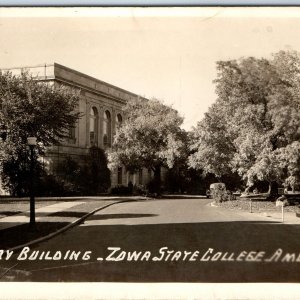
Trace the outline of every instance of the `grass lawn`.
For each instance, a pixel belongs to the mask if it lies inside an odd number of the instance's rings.
[[[235,200],[222,202],[217,204],[218,206],[230,209],[236,209],[248,211],[250,210],[250,199],[246,199],[240,200],[242,199],[239,199]],[[276,206],[275,202],[267,201],[252,200],[252,211],[280,211],[282,207],[276,207]],[[298,212],[299,208],[299,205],[292,205],[284,207],[285,211],[292,212]]]

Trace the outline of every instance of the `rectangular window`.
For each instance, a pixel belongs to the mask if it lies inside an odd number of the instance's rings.
[[[70,129],[69,127],[68,138],[68,142],[71,143],[75,143],[76,139],[75,134],[75,127],[71,127]]]
[[[94,132],[90,132],[90,144],[92,147],[95,143],[95,133]]]
[[[69,130],[69,138],[75,138],[75,127],[71,127]]]
[[[103,144],[105,147],[109,146],[108,142],[108,138],[106,134],[104,134],[103,139]]]

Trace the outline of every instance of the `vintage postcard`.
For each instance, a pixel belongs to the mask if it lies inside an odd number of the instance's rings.
[[[0,299],[276,299],[296,299],[300,271],[300,130],[300,8],[252,7],[111,8],[0,8],[0,145],[0,193]]]

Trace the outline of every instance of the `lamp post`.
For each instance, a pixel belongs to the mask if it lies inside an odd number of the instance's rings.
[[[30,194],[30,225],[29,225],[31,229],[35,229],[35,202],[34,183],[34,148],[36,145],[36,137],[28,137],[27,139],[27,143],[30,149]]]

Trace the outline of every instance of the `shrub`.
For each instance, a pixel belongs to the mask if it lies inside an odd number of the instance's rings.
[[[35,159],[34,182],[35,194],[38,196],[62,196],[85,195],[95,195],[106,192],[110,186],[110,172],[107,166],[107,162],[105,154],[103,150],[99,148],[93,147],[86,158],[85,165],[81,165],[76,161],[68,157],[58,165],[55,174],[48,174],[39,160]],[[3,186],[12,196],[28,196],[30,183],[30,158],[29,160],[25,151],[22,158],[20,155],[17,159],[12,158],[2,163],[2,180]]]
[[[4,189],[9,192],[12,196],[29,196],[30,163],[24,152],[23,157],[12,157],[8,159],[2,163],[1,178]]]
[[[154,178],[150,180],[146,187],[147,187],[147,191],[151,194],[161,194],[159,193],[163,190],[161,190],[160,183],[156,180],[158,179]]]
[[[110,172],[107,167],[107,162],[105,154],[103,150],[99,148],[92,147],[86,159],[85,165],[80,165],[75,161],[69,157],[65,159],[61,165],[59,174],[58,179],[62,180],[64,185],[64,194],[75,195],[95,195],[106,192],[110,186]]]
[[[147,188],[143,185],[134,185],[133,190],[133,194],[136,195],[147,195],[148,193],[148,192]]]
[[[131,191],[129,187],[123,185],[119,185],[114,187],[111,189],[111,194],[116,195],[130,195],[131,193]]]
[[[58,179],[57,176],[51,174],[49,175],[45,173],[38,180],[38,184],[36,185],[35,194],[38,196],[48,196],[52,197],[59,196],[64,196],[65,194],[66,189],[63,181]]]
[[[93,191],[93,194],[97,194],[107,192],[111,184],[110,176],[110,172],[107,166],[107,159],[104,150],[97,147],[92,147],[89,154],[88,159],[88,169],[86,173],[88,181],[85,186],[87,190]]]
[[[280,197],[276,199],[276,207],[278,206],[282,206],[286,207],[284,206],[289,206],[290,204],[287,198],[283,195],[281,196]]]
[[[218,203],[230,200],[232,200],[232,197],[231,192],[225,189],[221,186],[216,186],[211,192],[211,196],[214,200],[214,201]]]

